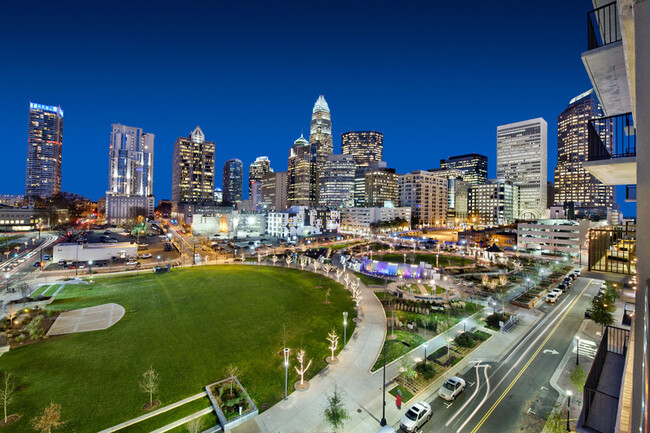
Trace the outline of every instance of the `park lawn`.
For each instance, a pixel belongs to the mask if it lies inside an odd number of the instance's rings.
[[[439,266],[463,266],[473,264],[474,260],[469,258],[443,254],[439,254],[438,263]],[[404,253],[388,253],[390,254],[379,255],[375,257],[378,260],[394,263],[404,263]],[[431,264],[432,266],[436,266],[436,254],[416,254],[414,263],[417,264],[421,262],[425,262]],[[407,263],[411,263],[410,261],[413,254],[411,253],[407,253],[406,260]]]
[[[404,331],[394,331],[394,333],[397,338],[392,340],[385,340],[386,350],[386,365],[421,345],[425,340],[417,334]],[[371,371],[375,371],[383,367],[383,351],[379,356]],[[392,331],[388,331],[388,335],[390,335]],[[406,342],[409,346],[402,344]]]
[[[398,390],[399,392],[400,390],[402,397],[402,403],[404,404],[406,403],[413,398],[413,394],[407,389],[403,387],[400,384],[389,391],[389,394],[394,395],[392,396],[397,397]]]
[[[51,286],[46,284],[41,286],[35,291],[30,295],[33,298],[40,295],[44,294]]]
[[[382,285],[382,286],[386,284],[386,280],[382,278],[379,278],[367,275],[362,273],[354,272],[354,275],[358,277],[364,284],[369,285]]]
[[[329,353],[326,333],[334,327],[342,334],[342,311],[353,312],[353,302],[341,285],[308,272],[285,268],[228,266],[212,266],[173,270],[165,274],[147,274],[99,278],[91,285],[68,285],[47,308],[53,310],[68,310],[114,302],[124,306],[126,314],[118,323],[106,330],[52,337],[42,342],[12,350],[0,357],[0,370],[13,372],[21,389],[9,411],[23,415],[19,421],[3,430],[14,432],[31,430],[30,421],[50,402],[61,403],[66,432],[82,432],[97,431],[141,415],[147,396],[137,387],[143,372],[153,365],[160,378],[159,391],[154,397],[166,405],[200,392],[209,384],[224,378],[228,364],[239,366],[239,379],[259,408],[265,403],[272,405],[284,396],[284,371],[281,352],[283,346],[283,324],[286,324],[286,345],[292,349],[289,383],[298,379],[294,370],[296,349],[303,348],[313,363],[306,376],[310,379],[326,366],[325,358]],[[324,292],[331,287],[330,304],[323,304]],[[206,407],[202,404],[187,406],[191,413]],[[354,332],[354,322],[348,322],[348,336]],[[160,417],[161,425],[174,421]]]
[[[42,293],[45,296],[50,296],[54,295],[54,294],[61,285],[62,284],[55,284],[51,286],[46,290]]]
[[[218,419],[215,413],[213,411],[212,413],[205,415],[201,417],[202,423],[202,427],[201,432],[215,426],[218,424]],[[187,424],[186,424],[176,427],[168,431],[168,433],[188,433]]]

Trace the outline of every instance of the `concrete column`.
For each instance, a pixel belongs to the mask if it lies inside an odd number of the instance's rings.
[[[648,392],[650,361],[646,349],[650,344],[647,333],[650,328],[648,305],[648,282],[650,274],[650,171],[646,168],[650,166],[650,12],[648,0],[636,0],[634,4],[635,67],[636,115],[634,119],[637,131],[637,274],[637,289],[635,311],[634,377],[641,380],[634,380],[632,399],[633,403],[631,425],[631,432],[650,431],[647,410],[650,402]],[[646,366],[643,370],[644,361]]]

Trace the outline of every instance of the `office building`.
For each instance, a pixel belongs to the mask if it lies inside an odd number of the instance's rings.
[[[26,171],[25,196],[32,198],[47,198],[57,194],[61,191],[61,174],[63,111],[60,106],[52,106],[30,102],[29,107],[27,160]]]
[[[377,162],[374,162],[369,165],[368,169],[365,173],[365,180],[364,184],[365,190],[365,198],[364,206],[371,207],[378,207],[393,206],[398,203],[399,197],[398,179],[399,175],[395,173],[394,169],[387,168],[378,166]]]
[[[341,210],[341,223],[340,232],[357,235],[367,235],[375,233],[385,233],[405,231],[410,229],[411,217],[411,207],[382,207],[378,208],[368,207],[355,207],[351,208],[346,208]]]
[[[444,225],[447,217],[448,197],[448,190],[447,179],[436,176],[426,171],[418,171],[398,176],[399,206],[411,208],[413,224],[419,226],[416,228],[431,227],[438,227]]]
[[[255,180],[256,181],[261,182],[263,176],[268,173],[274,171],[270,166],[270,162],[267,156],[257,157],[254,162],[250,164],[249,169],[249,198],[253,199],[252,198],[252,190],[251,186]]]
[[[223,201],[223,191],[221,187],[216,187],[214,191],[214,203],[217,205],[221,205],[221,204]]]
[[[225,162],[223,169],[223,203],[226,205],[232,205],[243,199],[243,162],[236,158],[234,158]]]
[[[467,221],[468,213],[469,187],[472,185],[463,180],[467,174],[466,170],[447,168],[440,168],[438,169],[430,169],[426,171],[438,176],[446,178],[448,183],[448,206],[447,219],[450,225],[452,223],[457,224]]]
[[[330,232],[335,232],[339,229],[340,223],[340,211],[336,210],[326,209],[309,208],[305,206],[293,206],[288,209],[281,211],[272,211],[268,213],[267,222],[267,235],[289,240],[296,240],[300,237],[305,237]]]
[[[140,128],[127,126],[118,123],[111,125],[111,132],[109,158],[109,187],[108,192],[118,195],[147,197],[153,193],[154,134],[146,133]]]
[[[374,131],[351,131],[341,134],[342,151],[341,153],[345,155],[351,155],[358,166],[367,166],[369,163],[383,160],[383,133]]]
[[[45,228],[50,226],[49,217],[44,213],[39,213],[32,207],[13,207],[8,205],[0,204],[0,230],[4,232],[17,231],[26,231],[33,230],[39,227]],[[4,238],[4,242],[9,243],[8,238]],[[4,248],[6,245],[0,245]]]
[[[588,126],[591,119],[603,117],[603,111],[593,89],[572,98],[567,108],[558,116],[558,134],[557,138],[558,150],[558,160],[555,170],[555,192],[554,203],[561,204],[573,201],[575,206],[580,211],[585,208],[606,215],[607,209],[613,207],[615,199],[613,186],[605,185],[583,167],[583,163],[588,157]],[[607,140],[609,145],[611,146],[611,140]]]
[[[320,170],[319,179],[319,205],[334,208],[353,206],[354,191],[355,171],[356,166],[352,157],[348,155],[344,155],[332,154],[327,157]]]
[[[455,169],[464,171],[463,181],[471,185],[484,184],[487,180],[488,161],[486,156],[473,153],[456,156],[452,156],[447,159],[440,159],[440,169]]]
[[[330,109],[323,95],[320,95],[317,100],[313,108],[310,130],[309,143],[314,146],[317,166],[321,166],[329,155],[333,154],[333,141],[331,132],[332,128]]]
[[[262,208],[272,210],[279,211],[287,209],[288,172],[269,172],[262,177],[261,185],[262,197]]]
[[[172,201],[174,206],[181,204],[214,204],[215,151],[215,142],[206,141],[203,131],[198,125],[189,137],[179,137],[174,144],[172,180]]]
[[[316,146],[306,141],[301,133],[301,137],[297,139],[291,149],[288,161],[288,189],[287,193],[289,206],[308,206],[312,207],[318,205],[318,178],[316,158]]]
[[[519,214],[519,187],[515,185],[512,181],[501,179],[495,179],[483,184],[471,186],[469,192],[469,211],[468,222],[474,224],[489,225],[493,226],[502,225],[508,225],[514,223]]]
[[[127,225],[135,223],[140,216],[150,219],[154,219],[154,196],[132,196],[107,192],[105,199],[105,206],[106,220],[108,224],[120,226]]]
[[[497,178],[509,180],[519,187],[519,214],[517,218],[529,220],[539,219],[547,214],[547,122],[541,118],[529,120],[498,126],[497,131]]]

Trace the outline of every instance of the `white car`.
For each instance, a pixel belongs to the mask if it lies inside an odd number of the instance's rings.
[[[409,409],[402,418],[400,422],[400,428],[408,433],[414,433],[431,418],[432,413],[431,406],[425,402],[419,402],[409,408]]]
[[[556,292],[552,292],[546,295],[545,301],[548,303],[554,303],[558,300],[559,296],[560,295]]]
[[[466,386],[466,382],[461,378],[454,376],[447,380],[438,391],[438,395],[442,398],[448,401],[452,401],[464,390]]]
[[[139,262],[131,260],[132,261],[127,261],[126,264],[128,266],[136,266],[140,264]]]
[[[139,258],[142,259],[147,259],[152,258],[152,255],[150,253],[147,253],[139,255]]]
[[[562,289],[558,287],[554,288],[551,292],[548,293],[557,293],[558,295],[559,296],[563,294],[564,293]]]

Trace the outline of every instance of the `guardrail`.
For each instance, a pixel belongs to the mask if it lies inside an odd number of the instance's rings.
[[[588,23],[588,51],[622,40],[621,33],[618,21],[616,2],[611,2],[587,13]]]
[[[606,117],[590,119],[588,125],[588,160],[593,161],[636,156],[636,130],[631,112],[618,115]]]

